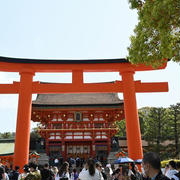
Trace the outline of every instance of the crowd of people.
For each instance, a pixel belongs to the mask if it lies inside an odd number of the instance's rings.
[[[0,180],[180,180],[180,162],[177,163],[171,160],[166,166],[162,172],[161,165],[159,156],[156,153],[150,152],[144,155],[142,163],[142,168],[140,172],[136,164],[132,163],[129,165],[120,165],[117,167],[111,167],[111,164],[108,164],[103,167],[101,162],[97,162],[93,159],[89,159],[84,163],[83,167],[77,167],[73,166],[70,167],[68,162],[64,162],[59,166],[49,166],[49,164],[40,165],[34,164],[36,163],[31,162],[23,167],[23,171],[21,174],[19,171],[19,167],[17,166],[13,169],[9,169],[1,164],[0,167]]]

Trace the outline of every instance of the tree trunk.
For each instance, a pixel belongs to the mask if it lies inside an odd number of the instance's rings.
[[[160,151],[160,145],[161,131],[161,113],[159,109],[158,111],[158,130],[157,143],[157,148],[158,154]]]
[[[177,157],[178,153],[178,137],[177,124],[177,112],[175,108],[174,110],[174,130],[175,140],[175,144],[176,154],[175,154]]]

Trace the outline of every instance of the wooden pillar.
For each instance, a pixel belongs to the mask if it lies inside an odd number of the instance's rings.
[[[95,111],[93,111],[93,113],[91,117],[92,127],[91,133],[92,141],[92,158],[95,158],[96,156],[96,148],[95,139],[96,135],[95,128],[95,119],[94,121],[95,117]]]
[[[62,131],[61,134],[61,154],[64,160],[68,159],[67,158],[66,154],[67,148],[67,144],[65,148],[65,137],[66,131]],[[64,126],[62,127],[65,128],[65,120],[63,123]]]
[[[74,70],[72,73],[72,83],[76,85],[77,86],[81,86],[83,83],[83,71],[81,70]]]
[[[61,144],[61,150],[63,158],[65,161],[67,158],[67,144],[65,147],[65,143],[64,139],[62,139]]]
[[[46,139],[46,153],[49,157],[50,155],[50,153],[49,148],[50,150],[49,143],[49,139],[48,141],[49,137],[49,135]]]
[[[133,160],[140,159],[143,157],[142,144],[141,140],[141,136],[139,122],[137,107],[136,100],[135,83],[133,77],[134,72],[133,71],[129,71],[127,72],[123,72],[121,73],[122,77],[123,85],[124,106],[125,110],[126,128],[127,139],[128,149],[128,153],[129,157],[133,159]]]
[[[96,156],[96,148],[95,141],[92,141],[92,158],[95,158]]]
[[[16,130],[15,145],[14,158],[13,165],[16,166],[20,166],[20,169],[22,169],[24,165],[28,163],[29,157],[29,152],[30,132],[30,124],[31,116],[32,96],[32,85],[33,77],[34,73],[26,72],[22,72],[24,73],[20,73],[20,82],[19,95],[18,108],[17,119]]]
[[[111,133],[110,135],[111,131],[110,130],[106,132],[108,136],[106,137],[108,137],[107,142],[107,146],[108,156],[111,150]]]
[[[94,130],[92,130],[92,156],[94,158],[96,157],[95,133]],[[94,128],[93,128],[94,129]]]

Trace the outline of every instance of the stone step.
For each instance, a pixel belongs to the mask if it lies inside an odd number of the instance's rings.
[[[110,152],[108,156],[107,160],[109,164],[113,164],[114,162],[117,158],[115,155],[120,151],[116,151],[118,152]]]
[[[40,153],[40,156],[38,160],[37,159],[37,163],[42,165],[46,163],[49,163],[49,157],[45,154],[47,153]]]

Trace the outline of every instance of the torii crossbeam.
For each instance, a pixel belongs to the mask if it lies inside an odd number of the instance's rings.
[[[168,82],[154,83],[141,83],[141,81],[134,81],[134,73],[137,71],[143,71],[154,70],[151,66],[139,65],[137,66],[130,63],[125,59],[110,59],[88,60],[50,60],[28,59],[16,58],[0,57],[0,71],[9,72],[19,72],[20,76],[20,82],[13,82],[13,84],[0,84],[0,94],[19,94],[18,110],[15,143],[14,166],[18,165],[22,168],[24,164],[28,164],[29,148],[30,126],[32,99],[32,94],[53,93],[85,93],[96,92],[100,93],[119,92],[123,93],[124,101],[126,125],[128,148],[128,153],[129,157],[135,160],[137,159],[141,159],[143,155],[142,149],[141,136],[139,125],[139,121],[136,100],[136,93],[151,92],[168,92]],[[122,77],[122,81],[117,81],[110,83],[83,83],[83,72],[119,72]],[[41,73],[53,73],[72,72],[72,83],[47,83],[33,82],[33,77],[36,72]],[[157,69],[164,69],[166,66],[166,61],[163,66]]]

